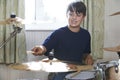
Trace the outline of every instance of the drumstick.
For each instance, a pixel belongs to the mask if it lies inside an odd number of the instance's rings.
[[[32,54],[36,52],[33,51],[27,51],[28,54]]]
[[[77,72],[74,73],[71,77],[71,78],[77,75],[83,70],[84,71],[85,70],[89,70],[93,68],[93,66],[91,65],[86,65],[82,66],[80,65],[75,66],[77,67]]]
[[[77,71],[86,70],[94,69],[93,68],[93,66],[91,65],[77,65],[76,68],[77,66]]]

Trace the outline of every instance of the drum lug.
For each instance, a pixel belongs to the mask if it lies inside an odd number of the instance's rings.
[[[118,65],[115,65],[115,72],[118,73],[119,71]]]

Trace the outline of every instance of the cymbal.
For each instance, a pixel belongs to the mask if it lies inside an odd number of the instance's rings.
[[[18,70],[29,70],[27,65],[25,64],[24,64],[14,63],[16,64],[12,64],[7,67],[12,68]]]
[[[0,25],[6,25],[8,23],[5,21],[0,21]]]
[[[20,70],[33,71],[40,71],[41,69],[41,64],[37,62],[27,62],[25,63],[17,63],[9,65],[8,67],[16,70]]]
[[[18,64],[12,64],[7,67],[17,70],[33,71],[38,71],[51,72],[63,72],[76,71],[74,70],[69,68],[66,63],[63,63],[59,61],[53,61],[51,66],[50,61],[46,60],[45,61],[43,60],[41,61],[35,61],[29,62]]]
[[[68,67],[70,66],[66,63],[62,62],[58,60],[55,60],[55,58],[52,62],[52,63],[51,65],[49,60],[34,61],[30,62],[29,62],[18,64],[12,64],[7,67],[9,67],[13,69],[20,70],[33,71],[37,71],[52,72],[64,72],[77,71],[86,70],[94,68],[93,67],[89,65],[73,65],[77,67],[75,68]]]
[[[3,21],[0,21],[0,25],[12,25],[13,23],[12,22],[8,22],[7,20]],[[13,24],[17,27],[19,27],[25,24],[26,23],[20,22],[16,22]]]
[[[120,11],[115,13],[114,13],[109,16],[111,16],[120,15]]]
[[[102,48],[106,51],[117,52],[120,52],[120,45],[114,47]]]
[[[9,24],[7,25],[12,24],[14,23],[16,25],[21,25],[26,24],[26,22],[28,22],[23,19],[19,17],[15,17],[17,18],[10,18],[0,21],[0,25],[4,25]]]

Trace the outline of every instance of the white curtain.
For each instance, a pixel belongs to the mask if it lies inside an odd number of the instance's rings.
[[[22,29],[20,33],[16,33],[18,34],[9,41],[1,48],[0,49],[0,63],[7,63],[5,64],[14,63],[20,63],[26,61],[26,46],[25,35],[24,26],[22,26]],[[11,13],[15,13],[17,17],[18,16],[22,18],[24,18],[24,0],[0,0],[0,21],[2,21],[8,18],[9,18]],[[0,43],[4,41],[9,38],[11,34],[14,30],[12,25],[0,25]]]
[[[87,13],[85,21],[83,23],[84,28],[88,29],[91,35],[91,42],[92,44],[91,43],[92,51],[93,52],[91,52],[94,59],[99,59],[103,58],[103,52],[104,38],[104,8],[105,10],[104,4],[104,0],[84,0],[82,1],[86,4],[87,8]]]

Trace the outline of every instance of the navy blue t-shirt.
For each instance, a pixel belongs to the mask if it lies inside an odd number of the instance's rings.
[[[43,45],[46,47],[47,51],[45,54],[45,55],[49,55],[48,54],[53,48],[54,50],[54,54],[55,58],[59,59],[60,60],[68,61],[79,62],[81,63],[82,61],[83,54],[84,54],[88,53],[87,54],[91,53],[91,49],[90,44],[91,46],[90,41],[91,43],[90,39],[91,41],[90,35],[88,31],[82,28],[81,27],[79,32],[74,32],[70,31],[68,27],[66,26],[61,28],[60,28],[57,30],[56,30],[49,36],[48,37],[44,42]]]

